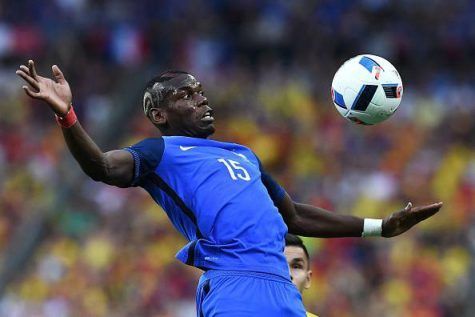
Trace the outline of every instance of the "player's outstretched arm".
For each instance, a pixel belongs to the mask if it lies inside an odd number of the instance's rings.
[[[443,205],[441,202],[423,206],[415,207],[410,203],[403,209],[393,213],[381,221],[382,220],[368,220],[349,215],[340,214],[328,211],[324,209],[294,202],[287,193],[278,206],[278,207],[289,229],[290,233],[306,236],[315,237],[359,237],[364,236],[364,232],[368,235],[379,235],[387,238],[402,234],[418,223],[432,216],[438,212]]]
[[[122,150],[117,150],[103,153],[93,140],[89,136],[76,119],[70,120],[73,113],[72,104],[72,94],[68,83],[58,66],[52,66],[52,71],[54,80],[37,74],[34,62],[30,59],[26,65],[21,65],[16,73],[29,84],[22,87],[27,95],[32,98],[45,101],[50,107],[53,112],[59,117],[59,121],[64,120],[69,121],[66,128],[64,124],[62,129],[65,140],[71,153],[78,162],[85,173],[95,180],[122,187],[128,186],[132,181],[134,169],[134,161],[132,156],[129,152]]]

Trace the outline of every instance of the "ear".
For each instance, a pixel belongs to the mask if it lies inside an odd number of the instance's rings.
[[[310,288],[311,284],[311,280],[312,272],[311,270],[308,270],[306,274],[305,282],[304,285],[304,289],[306,289]]]
[[[153,124],[158,125],[163,125],[167,123],[167,113],[164,109],[160,108],[151,108],[149,112],[149,117]]]

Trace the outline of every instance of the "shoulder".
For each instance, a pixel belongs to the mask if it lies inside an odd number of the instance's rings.
[[[135,173],[136,177],[146,172],[155,168],[160,162],[162,158],[165,146],[164,145],[164,139],[161,137],[157,138],[148,138],[141,141],[133,145],[129,146],[123,149],[131,153],[134,158],[135,162]]]
[[[149,155],[155,156],[159,153],[160,157],[163,152],[164,148],[164,139],[161,137],[157,138],[148,138],[141,141],[137,143],[127,147],[124,149],[133,153],[134,155],[134,152],[140,156],[151,156]]]
[[[128,147],[129,148],[148,148],[159,147],[163,146],[164,142],[164,138],[162,137],[158,137],[154,138],[149,138],[143,139],[143,140],[138,142],[133,145]]]

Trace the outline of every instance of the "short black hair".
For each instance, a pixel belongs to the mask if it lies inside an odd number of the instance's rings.
[[[167,82],[180,75],[189,74],[188,72],[179,70],[168,70],[151,79],[146,85],[144,90],[143,105],[143,111],[147,117],[151,108],[157,108],[163,106],[166,96],[171,92],[175,90],[175,87],[166,85]]]
[[[303,240],[298,236],[293,234],[287,233],[285,237],[285,245],[288,246],[294,246],[302,248],[306,256],[308,262],[310,259],[309,254],[307,249],[303,242]]]

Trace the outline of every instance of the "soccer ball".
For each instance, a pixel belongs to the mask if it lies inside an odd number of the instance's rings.
[[[401,101],[403,93],[403,85],[399,74],[395,67],[385,59],[379,56],[364,54],[366,55],[359,55],[348,60],[338,69],[333,79],[331,90],[332,99],[335,106],[339,113],[345,118],[355,123],[369,125],[375,124],[385,120],[391,116],[397,109]]]

